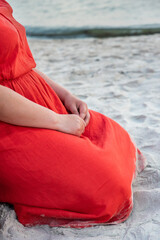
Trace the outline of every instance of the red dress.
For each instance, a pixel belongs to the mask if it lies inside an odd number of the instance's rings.
[[[136,154],[137,150],[130,138],[129,134],[118,124],[114,121],[100,113],[90,110],[90,121],[84,132],[80,137],[48,129],[17,126],[0,121],[0,202],[5,202],[13,204],[15,210],[19,221],[24,225],[47,224],[51,226],[60,226],[81,227],[90,226],[100,223],[118,223],[127,219],[131,212],[133,206],[132,191],[132,181],[134,177],[136,168]],[[61,114],[69,114],[59,98],[54,91],[39,74],[32,70],[36,65],[28,45],[26,37],[25,28],[14,19],[12,15],[12,7],[4,0],[0,0],[0,84],[13,90],[34,102]]]

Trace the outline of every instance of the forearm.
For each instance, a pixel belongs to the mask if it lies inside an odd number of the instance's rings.
[[[66,97],[69,95],[71,95],[71,93],[67,90],[58,84],[56,83],[43,73],[37,69],[36,68],[32,69],[39,74],[51,87],[56,93],[58,95],[62,102],[64,102]]]
[[[12,124],[21,126],[36,127],[41,128],[56,129],[57,123],[57,116],[59,115],[49,109],[42,106],[29,100],[11,89],[8,88],[0,85],[0,121],[1,121]]]
[[[59,85],[53,81],[48,77],[37,69],[36,68],[32,69],[39,74],[51,87],[57,94],[61,100],[68,111],[69,112],[72,114],[74,114],[79,115],[85,122],[87,127],[90,119],[90,115],[88,109],[87,104],[72,94],[67,90]]]

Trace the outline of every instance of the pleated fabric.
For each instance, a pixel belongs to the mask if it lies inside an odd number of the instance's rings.
[[[51,226],[82,227],[88,227],[97,224],[115,224],[125,221],[129,216],[133,207],[132,184],[136,171],[136,163],[137,149],[129,135],[118,123],[104,115],[90,109],[90,121],[84,132],[80,137],[48,129],[17,126],[0,121],[0,202],[4,202],[13,204],[18,220],[25,225],[48,224]],[[69,113],[53,89],[49,86],[41,76],[32,69],[37,67],[27,42],[25,28],[14,19],[12,15],[13,10],[9,4],[4,0],[0,0],[0,84],[13,90],[30,100],[54,111],[61,114],[69,114]],[[143,165],[144,159],[138,150]]]

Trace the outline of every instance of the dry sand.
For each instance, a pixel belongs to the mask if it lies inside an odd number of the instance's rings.
[[[134,208],[128,220],[118,225],[98,226],[83,229],[61,228],[51,228],[47,226],[39,226],[28,228],[21,225],[16,219],[14,210],[5,205],[0,205],[1,219],[0,221],[1,225],[0,240],[74,240],[131,240],[135,239],[140,240],[158,240],[160,233],[160,35],[102,39],[78,39],[58,40],[36,39],[29,39],[29,43],[39,69],[45,73],[55,81],[64,86],[69,90],[88,104],[89,108],[100,112],[114,119],[124,127],[136,141],[137,145],[147,158],[148,164],[144,171],[139,174],[133,184],[133,196]]]

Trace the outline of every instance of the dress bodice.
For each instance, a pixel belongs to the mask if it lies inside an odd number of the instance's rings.
[[[11,80],[17,78],[22,75],[26,73],[36,66],[36,64],[33,57],[27,42],[26,33],[24,26],[17,22],[12,15],[13,11],[10,5],[4,0],[0,0],[0,81],[5,79],[6,80]]]

